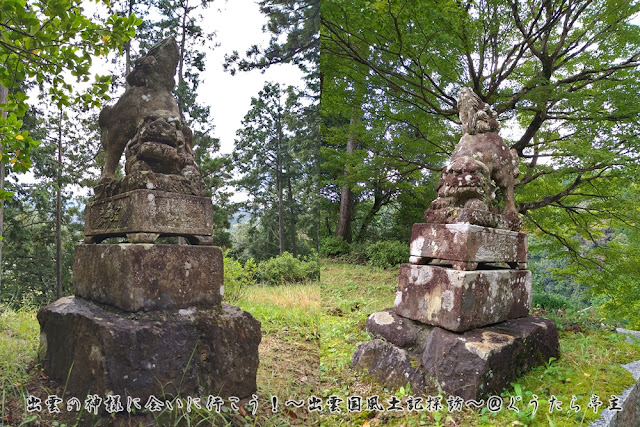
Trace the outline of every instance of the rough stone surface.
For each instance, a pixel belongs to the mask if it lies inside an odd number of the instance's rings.
[[[351,364],[354,369],[367,371],[369,374],[373,375],[390,388],[398,388],[410,384],[412,390],[416,390],[417,394],[420,390],[424,390],[427,383],[423,373],[419,368],[413,366],[408,352],[380,339],[376,339],[359,345],[351,359]]]
[[[395,312],[400,316],[453,331],[460,332],[500,322],[509,319],[527,316],[531,305],[531,272],[526,270],[489,270],[461,271],[437,266],[425,265],[403,264],[400,271],[399,285],[394,306]]]
[[[94,189],[94,200],[99,200],[136,190],[143,190],[154,189],[160,191],[205,197],[205,190],[199,186],[198,182],[179,175],[172,175],[147,171],[136,171],[118,180],[104,180],[99,182]]]
[[[433,327],[428,326],[397,315],[392,309],[387,309],[383,311],[374,313],[367,318],[366,327],[367,332],[374,338],[381,338],[399,347],[406,348],[411,348],[423,346],[426,341],[426,336]]]
[[[105,161],[101,181],[103,183],[113,180],[118,163],[129,141],[136,140],[142,126],[148,129],[154,142],[163,143],[168,142],[162,135],[158,138],[158,132],[147,126],[161,117],[169,129],[164,132],[164,137],[171,132],[171,142],[175,142],[175,146],[182,145],[186,151],[191,151],[193,133],[182,121],[179,107],[172,93],[175,84],[174,77],[179,59],[179,51],[175,38],[169,37],[151,48],[146,55],[136,60],[133,71],[127,76],[128,88],[115,105],[105,107],[100,114],[99,121],[101,132],[101,142],[105,151]],[[176,140],[176,133],[180,134],[180,142]],[[162,161],[174,161],[174,159],[163,159]],[[100,196],[100,191],[96,191],[96,196]],[[156,130],[161,128],[155,126]]]
[[[527,237],[525,233],[490,228],[467,224],[445,224],[419,223],[413,225],[410,249],[410,257],[420,257],[427,260],[436,259],[455,261],[481,263],[519,263],[521,267],[525,267],[527,259]]]
[[[182,120],[179,106],[172,93],[175,73],[179,58],[179,51],[175,38],[169,37],[151,48],[145,56],[136,60],[134,69],[127,77],[127,89],[115,105],[106,107],[100,112],[99,120],[101,139],[105,154],[105,163],[101,179],[94,191],[96,200],[139,188],[151,188],[139,186],[149,184],[163,190],[205,196],[204,183],[195,163],[192,146],[193,132]],[[126,159],[125,168],[126,178],[115,179],[115,171],[124,151]],[[155,175],[144,175],[151,172]]]
[[[210,395],[247,397],[256,391],[256,375],[258,364],[258,346],[261,340],[260,323],[249,314],[236,307],[224,305],[208,310],[194,309],[135,314],[109,310],[77,297],[65,297],[40,310],[38,314],[41,330],[39,360],[46,374],[65,385],[71,394],[79,397],[94,393],[104,396],[109,393],[139,397],[143,403],[151,394],[157,397],[181,395],[185,396]]]
[[[85,236],[92,237],[97,243],[106,237],[124,236],[129,233],[156,233],[162,235],[202,236],[212,236],[212,220],[213,212],[212,203],[209,198],[154,190],[136,190],[113,197],[99,200],[88,203],[85,210]]]
[[[76,295],[94,301],[110,305],[128,311],[149,310],[171,308],[187,308],[193,306],[213,306],[221,302],[224,290],[223,285],[223,256],[219,247],[158,244],[93,244],[76,246],[74,255],[73,280]]]
[[[464,87],[459,94],[458,107],[464,135],[457,145],[448,164],[443,170],[437,190],[438,196],[425,212],[426,222],[443,223],[457,223],[464,222],[491,227],[519,230],[521,223],[514,201],[514,187],[517,181],[519,159],[516,151],[509,149],[498,134],[499,126],[496,112],[470,89]],[[494,184],[501,190],[505,204],[501,214],[495,202]]]
[[[485,398],[493,394],[498,394],[513,381],[516,377],[532,367],[546,363],[550,357],[559,358],[559,346],[557,330],[554,322],[541,318],[528,317],[508,321],[489,327],[476,329],[460,334],[437,328],[430,334],[422,360],[422,366],[428,376],[435,378],[443,391],[449,394],[459,396],[465,399],[476,399]]]
[[[640,425],[640,360],[638,360],[621,366],[630,372],[637,383],[624,390],[620,397],[619,405],[623,407],[622,411],[612,411],[608,409],[603,410],[601,417],[590,424],[590,427],[617,427],[636,426]],[[617,328],[618,333],[627,335],[627,342],[638,343],[640,338],[640,331],[630,330],[629,329]]]

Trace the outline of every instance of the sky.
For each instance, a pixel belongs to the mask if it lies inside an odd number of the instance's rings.
[[[249,111],[252,97],[257,97],[266,80],[286,85],[303,86],[302,74],[296,66],[284,64],[270,67],[264,74],[259,70],[248,72],[238,72],[234,76],[223,70],[224,56],[236,49],[242,56],[252,44],[266,45],[270,36],[262,32],[262,27],[267,21],[266,17],[260,13],[258,6],[253,0],[218,0],[207,13],[207,20],[211,23],[205,28],[216,32],[215,42],[221,45],[207,55],[206,69],[202,76],[202,82],[198,96],[201,102],[211,106],[211,118],[215,127],[214,135],[221,140],[221,152],[232,152],[236,131],[240,126],[244,115]]]

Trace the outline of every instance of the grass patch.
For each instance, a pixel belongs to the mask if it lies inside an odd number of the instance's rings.
[[[27,380],[29,376],[26,370],[27,365],[35,358],[39,339],[39,327],[36,318],[36,310],[31,308],[26,308],[16,311],[11,309],[0,307],[0,387],[4,388],[8,383],[16,387]]]

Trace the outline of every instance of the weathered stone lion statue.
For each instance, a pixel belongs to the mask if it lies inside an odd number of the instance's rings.
[[[134,70],[127,76],[128,88],[115,105],[104,107],[99,116],[101,140],[105,153],[105,163],[100,181],[94,190],[96,199],[107,197],[140,188],[154,189],[198,195],[204,195],[204,184],[195,164],[192,147],[193,134],[190,128],[182,122],[180,109],[172,93],[175,84],[174,77],[179,57],[178,47],[173,37],[169,37],[151,48],[147,54],[135,62]],[[115,180],[115,171],[124,151],[126,159],[125,178]]]
[[[519,160],[515,150],[510,150],[498,134],[499,125],[496,112],[468,88],[463,88],[458,98],[458,108],[464,134],[455,149],[448,164],[443,170],[437,190],[438,196],[425,212],[425,221],[433,223],[467,223],[496,228],[519,230],[521,224],[514,200],[514,187],[517,182]],[[495,201],[495,186],[500,189],[504,203],[504,208],[501,213]]]

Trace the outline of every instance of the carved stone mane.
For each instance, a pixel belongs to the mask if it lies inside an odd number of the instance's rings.
[[[465,87],[461,90],[457,105],[462,126],[463,133],[471,135],[476,134],[490,132],[498,132],[500,127],[497,118],[497,112],[491,108],[490,105],[482,101],[479,96],[470,89]]]

